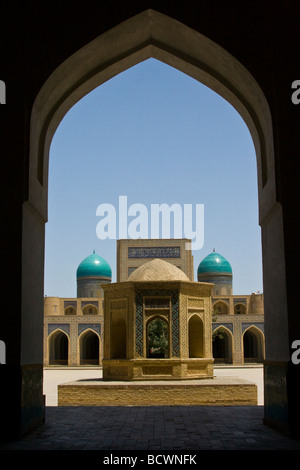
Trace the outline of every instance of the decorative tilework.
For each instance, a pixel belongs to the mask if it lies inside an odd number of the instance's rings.
[[[132,273],[133,272],[138,268],[136,267],[128,267],[128,274],[127,272],[128,276],[129,277]]]
[[[78,336],[84,331],[88,329],[90,329],[94,331],[99,334],[100,337],[101,331],[101,325],[99,324],[93,323],[89,324],[79,323],[78,326]]]
[[[159,246],[157,247],[128,247],[128,258],[161,258],[159,259],[168,258],[180,258],[180,246],[167,246],[163,247]]]
[[[264,332],[264,323],[243,323],[242,326],[242,332],[244,333],[246,329],[250,328],[250,327],[254,326],[263,332]]]
[[[64,309],[65,309],[70,306],[76,309],[77,307],[77,301],[66,300],[68,301],[64,301]]]
[[[81,301],[81,308],[85,307],[87,305],[92,305],[98,308],[98,301]]]
[[[238,364],[242,362],[242,352],[243,334],[245,330],[251,326],[255,326],[263,332],[264,330],[264,319],[263,315],[252,314],[246,314],[244,315],[232,315],[233,319],[232,328],[231,330],[233,334],[234,340],[234,350],[235,360]],[[212,327],[213,331],[218,327],[223,325],[230,329],[226,324],[228,321],[228,315],[220,315],[218,318],[218,322],[213,322]]]
[[[191,241],[186,239],[145,239],[129,240],[118,240],[117,245],[117,282],[126,281],[131,273],[131,268],[140,266],[151,259],[158,258],[163,258],[170,263],[181,268],[191,280],[194,280],[193,257],[191,251],[186,249],[186,243]],[[130,256],[136,255],[140,256],[139,249],[147,249],[146,255],[150,257],[128,257],[128,251],[130,251]],[[174,256],[174,258],[165,258],[164,253],[166,253],[165,248],[168,248],[168,256]],[[155,249],[149,251],[148,248]]]
[[[215,323],[215,321],[212,325],[212,330],[213,332],[218,328],[223,326],[224,327],[231,331],[233,334],[233,323],[224,323],[226,322],[219,323]]]
[[[247,302],[246,298],[233,298],[233,304],[235,305],[239,303],[245,304],[246,306]]]
[[[138,355],[142,357],[143,355],[143,296],[141,292],[137,292],[136,295],[136,351]]]
[[[172,315],[172,356],[175,357],[179,357],[179,296],[177,291],[171,291]]]
[[[217,297],[219,298],[212,298],[212,302],[213,304],[219,301],[222,301],[228,304],[229,306],[230,301],[229,303],[229,298],[223,298]]]
[[[201,282],[213,282],[214,284],[218,284],[231,285],[232,283],[231,275],[228,275],[228,276],[228,277],[218,275],[214,276],[212,281],[212,277],[206,277],[206,275],[202,277],[201,278],[199,274],[199,279]],[[228,278],[229,276],[230,276],[230,278]]]
[[[64,323],[49,323],[48,326],[48,335],[49,335],[54,331],[57,329],[59,329],[66,333],[69,337],[70,333],[70,324]]]
[[[143,356],[143,297],[148,296],[171,296],[171,304],[172,320],[171,324],[172,342],[172,357],[179,357],[179,305],[178,292],[173,290],[164,290],[158,289],[156,290],[150,290],[138,291],[136,294],[136,351],[138,355]]]

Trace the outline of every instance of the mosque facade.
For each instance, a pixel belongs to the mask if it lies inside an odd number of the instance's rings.
[[[194,282],[192,251],[186,249],[187,240],[166,239],[140,240],[117,240],[117,286],[127,286],[127,281],[134,280],[134,272],[146,264],[154,260],[162,260],[181,270],[186,279],[185,285],[192,284],[188,288],[197,291],[197,283],[211,286],[209,297],[209,307],[211,314],[211,326],[209,330],[212,337],[212,354],[215,364],[226,364],[241,365],[249,363],[262,363],[264,359],[264,314],[262,293],[254,293],[243,295],[233,295],[233,275],[230,263],[220,254],[214,250],[201,261],[197,270],[197,280]],[[104,291],[113,292],[111,268],[105,259],[94,252],[80,263],[76,271],[77,291],[77,298],[44,297],[44,366],[103,367],[104,347]],[[116,298],[113,315],[121,316],[122,305]],[[193,327],[182,325],[188,332],[186,345],[193,334]],[[191,298],[189,307],[192,314],[193,305],[197,300]]]

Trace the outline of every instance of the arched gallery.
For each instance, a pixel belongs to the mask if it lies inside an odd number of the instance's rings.
[[[111,282],[112,270],[104,258],[93,252],[80,262],[76,273],[77,287],[77,298],[45,297],[44,324],[44,366],[102,366],[104,327],[104,295],[102,286]],[[238,365],[264,363],[264,326],[263,293],[255,293],[236,295],[232,294],[233,275],[230,263],[220,254],[213,251],[198,265],[196,282],[212,283],[213,288],[210,300],[212,324],[212,339],[214,363]],[[169,263],[180,268],[187,276],[190,281],[194,282],[193,265],[193,257],[190,250],[185,249],[186,240],[118,240],[118,250],[117,271],[122,282],[132,279],[134,271],[145,263],[160,257]],[[151,302],[156,305],[154,317],[148,319],[147,332],[153,322],[159,316],[166,327],[165,338],[170,336],[169,327],[164,316],[158,315],[169,308],[169,298],[155,297],[151,299],[147,298],[144,308],[150,310]],[[202,348],[201,335],[194,334],[202,327],[197,315],[190,319],[187,326],[189,333],[190,357],[194,356],[194,351]],[[120,350],[126,350],[120,335],[114,343],[115,357],[120,356]],[[120,317],[112,326],[116,331],[126,331],[126,325]],[[152,356],[149,349],[146,357]]]

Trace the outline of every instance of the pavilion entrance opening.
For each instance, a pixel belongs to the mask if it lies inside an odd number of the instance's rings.
[[[157,317],[149,321],[148,320],[147,331],[147,358],[165,358],[169,357],[169,329],[167,321],[159,317]]]

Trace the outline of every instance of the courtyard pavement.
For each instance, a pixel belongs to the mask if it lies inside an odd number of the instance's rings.
[[[263,411],[262,368],[224,368],[216,369],[215,375],[230,375],[251,380],[258,384],[259,406],[164,406],[146,407],[142,406],[80,407],[56,407],[56,391],[57,383],[63,383],[82,378],[98,377],[102,370],[62,370],[54,369],[45,371],[44,388],[46,396],[45,423],[33,432],[20,440],[0,445],[0,451],[43,450],[66,450],[99,451],[99,456],[116,454],[130,451],[136,454],[140,451],[149,452],[197,452],[217,450],[300,450],[300,441],[292,440],[263,424]]]
[[[57,385],[60,384],[82,379],[101,378],[102,376],[102,368],[86,368],[82,369],[78,368],[44,368],[44,392],[46,399],[46,406],[57,406]],[[258,405],[263,405],[263,369],[262,365],[254,366],[249,365],[244,367],[230,366],[214,366],[214,375],[218,377],[237,377],[241,379],[245,379],[255,383],[257,385],[258,401]]]

